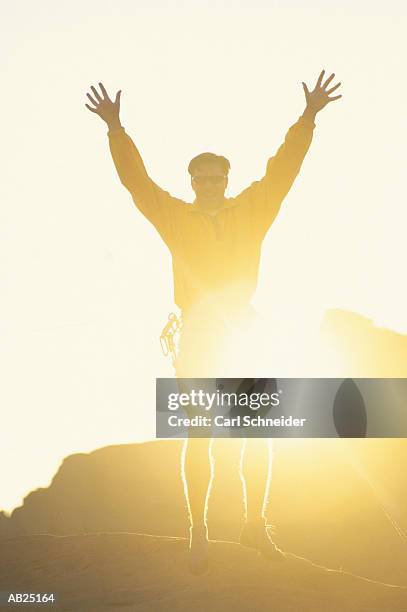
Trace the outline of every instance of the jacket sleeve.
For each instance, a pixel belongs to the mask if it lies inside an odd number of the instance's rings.
[[[178,200],[162,189],[149,177],[139,152],[131,138],[126,133],[122,128],[108,133],[110,150],[120,181],[130,193],[136,206],[149,221],[153,224],[168,245],[171,241],[177,219],[186,205],[182,200]]]
[[[259,181],[253,183],[236,197],[237,203],[242,204],[239,208],[246,221],[251,223],[260,234],[264,234],[273,222],[280,208],[281,204],[291,187],[300,170],[302,163],[311,143],[315,123],[301,116],[298,121],[291,127],[286,135],[284,143],[280,146],[276,154],[268,160],[265,176]]]

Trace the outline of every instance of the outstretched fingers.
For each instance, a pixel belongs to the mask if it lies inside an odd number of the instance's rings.
[[[327,87],[331,82],[335,76],[335,73],[332,73],[325,82],[322,87],[322,88],[326,90]]]
[[[341,83],[339,82],[338,84],[328,90],[326,90],[326,92],[328,95],[335,91],[339,86],[340,88]]]
[[[108,94],[102,82],[99,82],[99,86],[101,91],[104,98],[105,99],[110,101],[109,95]]]
[[[86,95],[92,104],[97,107],[98,106],[98,102],[88,93],[86,93]]]
[[[102,98],[95,87],[93,86],[91,86],[91,89],[95,97],[98,101],[99,103],[103,101]]]
[[[325,70],[322,70],[319,76],[316,84],[316,88],[320,87],[325,73]]]
[[[328,101],[331,102],[339,99],[343,96],[342,95],[338,95],[333,97],[328,97]]]
[[[97,109],[90,106],[91,105],[85,104],[86,108],[89,108],[87,109],[94,113],[97,113]]]

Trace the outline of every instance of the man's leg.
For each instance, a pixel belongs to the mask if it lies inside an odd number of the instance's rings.
[[[265,520],[265,503],[267,499],[272,470],[272,448],[271,441],[263,439],[246,439],[244,443],[241,456],[241,473],[246,493],[245,498],[245,516],[246,522],[252,522],[260,520]]]
[[[212,474],[211,439],[207,438],[190,437],[185,442],[182,454],[181,467],[185,493],[189,512],[190,528],[190,549],[189,566],[191,571],[197,574],[204,573],[208,566],[208,537],[206,519],[207,505],[209,494]]]
[[[284,555],[273,542],[267,528],[265,513],[272,473],[272,440],[260,439],[248,439],[242,448],[241,463],[241,472],[245,494],[245,515],[246,521],[241,534],[241,544],[254,548],[271,559],[282,560]]]
[[[181,468],[190,521],[190,544],[189,565],[191,572],[198,574],[206,572],[208,565],[208,537],[206,519],[207,503],[209,496],[212,473],[211,432],[208,428],[203,428],[201,433],[194,428],[184,445],[181,460]],[[216,373],[216,359],[219,335],[208,320],[207,313],[200,308],[196,311],[183,312],[183,322],[179,344],[179,348],[175,366],[179,391],[188,393],[195,388],[202,388],[202,378],[208,378],[208,387],[204,390],[211,393],[216,392],[216,381],[213,377]],[[185,410],[188,416],[192,417],[196,415],[209,416],[203,407],[190,405]]]
[[[211,439],[207,438],[191,438],[185,440],[182,456],[182,473],[189,513],[190,525],[196,527],[203,527],[206,523],[206,506],[209,487],[211,476],[211,458],[210,453]]]

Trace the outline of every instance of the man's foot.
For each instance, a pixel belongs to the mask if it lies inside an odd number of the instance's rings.
[[[202,526],[194,526],[190,528],[189,559],[188,563],[190,572],[193,574],[198,575],[206,573],[208,569],[208,551],[209,545],[206,525]]]
[[[259,519],[258,521],[248,522],[243,527],[240,538],[240,543],[247,547],[253,548],[270,560],[279,562],[285,560],[285,554],[276,545],[273,541],[269,533],[270,526],[267,525],[264,519]]]

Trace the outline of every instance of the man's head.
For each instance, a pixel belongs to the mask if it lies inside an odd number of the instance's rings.
[[[224,157],[207,152],[199,155],[192,159],[188,167],[188,171],[191,176],[191,184],[196,196],[196,200],[201,206],[209,208],[215,208],[222,203],[228,182],[228,174],[230,167],[229,161]]]

